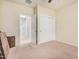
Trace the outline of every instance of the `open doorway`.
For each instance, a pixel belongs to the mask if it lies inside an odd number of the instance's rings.
[[[31,16],[23,15],[21,13],[20,18],[20,45],[23,45],[28,43],[31,42]]]

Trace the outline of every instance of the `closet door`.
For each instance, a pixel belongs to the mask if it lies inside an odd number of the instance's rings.
[[[38,18],[38,44],[43,43],[50,41],[55,40],[55,20],[52,16],[44,15],[40,15]]]

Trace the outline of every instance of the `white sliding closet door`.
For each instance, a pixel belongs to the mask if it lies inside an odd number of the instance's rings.
[[[43,43],[50,41],[55,40],[55,21],[54,17],[46,15],[40,15],[38,18],[38,44]]]

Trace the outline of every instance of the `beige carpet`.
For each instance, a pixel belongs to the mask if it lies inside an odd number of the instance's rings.
[[[23,47],[17,47],[13,49],[12,48],[9,54],[7,59],[77,59],[77,47],[76,47],[62,43],[55,41],[50,41],[52,42],[45,43],[37,46],[35,45],[30,44],[26,45]]]

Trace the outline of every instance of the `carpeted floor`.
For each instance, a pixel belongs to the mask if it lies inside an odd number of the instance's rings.
[[[40,45],[35,45],[29,44],[22,47],[18,47],[11,49],[10,53],[9,54],[7,59],[77,59],[77,54],[78,50],[77,52],[77,47],[76,47],[66,44],[60,42],[54,41],[50,41],[52,42],[48,42]]]

